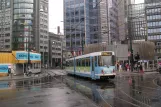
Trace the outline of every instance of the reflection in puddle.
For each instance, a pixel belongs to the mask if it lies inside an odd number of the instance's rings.
[[[81,80],[77,79],[65,79],[64,82],[66,82],[67,85],[73,89],[81,93],[91,99],[100,106],[107,107],[105,106],[109,106],[109,104],[113,105],[114,102],[113,102],[115,92],[114,94],[114,92],[115,84],[113,82],[109,82],[107,81],[103,83],[104,82],[96,82],[88,81],[80,79]]]

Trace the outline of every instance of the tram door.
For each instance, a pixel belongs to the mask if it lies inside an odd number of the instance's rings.
[[[91,69],[91,76],[93,80],[95,77],[95,65],[94,61],[95,63],[94,59],[95,61],[94,57],[90,57],[90,61]]]

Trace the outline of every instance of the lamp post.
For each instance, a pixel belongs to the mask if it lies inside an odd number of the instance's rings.
[[[61,69],[63,69],[63,37],[61,37]]]
[[[48,47],[44,46],[43,55],[43,65],[45,65],[45,61],[46,57],[45,59],[45,53],[47,48]]]

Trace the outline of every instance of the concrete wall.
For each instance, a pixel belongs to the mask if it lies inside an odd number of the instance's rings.
[[[93,52],[104,51],[114,51],[116,56],[118,60],[128,60],[128,52],[129,46],[128,44],[124,44],[110,45],[103,43],[105,44],[92,44],[85,46],[84,53],[85,54]],[[153,42],[145,41],[136,41],[138,42],[134,42],[132,46],[133,46],[133,51],[134,55],[138,52],[141,58],[141,60],[153,60],[155,55],[154,49],[155,51],[155,46]]]
[[[87,54],[88,53],[102,51],[114,51],[117,58],[117,60],[128,60],[128,45],[124,45],[120,44],[118,45],[114,45],[100,44],[92,44],[87,46],[86,45],[84,53]]]

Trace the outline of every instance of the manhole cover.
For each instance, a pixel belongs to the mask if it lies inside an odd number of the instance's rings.
[[[44,102],[42,101],[31,101],[33,102],[28,102],[28,104],[39,104]]]

